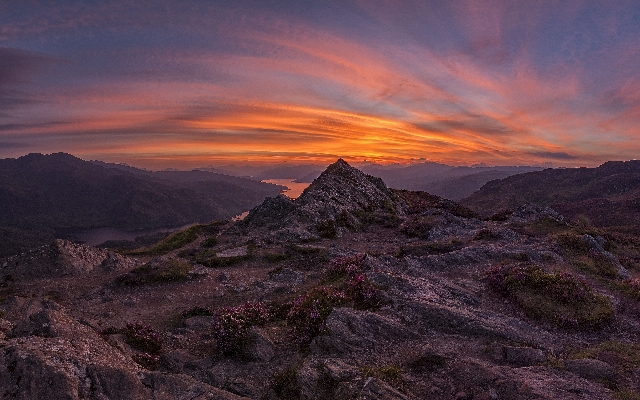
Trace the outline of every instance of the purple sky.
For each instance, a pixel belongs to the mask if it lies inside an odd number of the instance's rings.
[[[277,1],[179,1],[51,2],[11,1],[0,3],[0,158],[15,157],[31,152],[68,152],[81,157],[150,167],[193,166],[232,162],[330,162],[340,157],[356,161],[405,162],[422,159],[458,164],[539,164],[595,166],[606,160],[640,159],[640,3],[633,1],[401,1]]]

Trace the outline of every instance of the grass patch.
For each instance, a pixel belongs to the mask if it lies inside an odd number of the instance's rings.
[[[174,259],[169,260],[153,261],[136,268],[125,274],[121,275],[116,278],[116,283],[123,285],[137,286],[141,285],[157,283],[166,283],[183,281],[189,279],[192,266],[185,262]]]
[[[631,371],[640,367],[640,344],[634,343],[622,342],[613,340],[602,343],[596,346],[577,350],[570,353],[569,357],[573,359],[580,359],[585,358],[598,359],[608,363],[618,369],[626,371]]]
[[[514,265],[496,266],[490,269],[487,274],[490,286],[498,293],[513,300],[531,317],[539,320],[546,321],[565,328],[590,329],[600,328],[611,320],[614,315],[614,310],[610,301],[607,297],[596,294],[586,283],[568,273],[548,272],[537,266],[525,264],[526,265]]]
[[[618,391],[614,392],[614,396],[618,399],[623,400],[640,400],[640,394],[634,391],[625,389]]]
[[[616,278],[619,274],[615,264],[603,254],[599,253],[593,249],[588,242],[584,239],[584,235],[573,233],[564,233],[556,236],[556,242],[562,250],[566,259],[574,266],[585,272],[609,278]]]
[[[206,234],[213,235],[219,232],[222,227],[228,222],[224,221],[216,221],[208,224],[196,224],[182,230],[175,232],[158,243],[149,248],[133,251],[128,254],[135,255],[156,255],[165,254],[169,252],[180,248],[196,240],[200,234]]]

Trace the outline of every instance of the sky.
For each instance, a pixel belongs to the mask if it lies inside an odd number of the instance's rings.
[[[0,1],[0,158],[16,157],[32,152],[67,152],[82,158],[126,163],[149,168],[205,166],[228,163],[329,163],[339,157],[383,163],[441,162],[449,164],[596,166],[608,160],[630,160],[640,156],[640,1],[480,1],[370,1],[238,1],[51,1]]]

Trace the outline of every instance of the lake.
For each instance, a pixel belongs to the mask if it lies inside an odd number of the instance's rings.
[[[262,180],[262,182],[286,186],[288,189],[281,191],[284,195],[292,199],[295,199],[300,196],[303,191],[311,184],[309,183],[299,183],[295,182],[294,183],[295,179],[269,179],[265,180]]]

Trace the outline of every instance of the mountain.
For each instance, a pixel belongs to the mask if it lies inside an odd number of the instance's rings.
[[[15,159],[0,159],[0,205],[4,211],[0,215],[0,234],[5,239],[0,247],[0,255],[14,254],[34,245],[41,244],[57,236],[84,229],[110,227],[129,231],[165,227],[175,227],[196,222],[206,222],[214,219],[229,218],[250,208],[268,196],[277,194],[282,187],[262,183],[251,180],[198,171],[184,172],[148,172],[129,167],[87,162],[65,153],[58,153],[49,155],[31,154]]]
[[[391,189],[381,180],[339,160],[328,167],[295,201],[282,196],[267,198],[242,221],[218,221],[181,230],[146,250],[123,254],[59,240],[0,261],[0,397],[20,399],[52,398],[77,399],[368,399],[372,400],[463,399],[632,399],[640,396],[640,235],[571,222],[549,206],[526,204],[494,220],[484,220],[471,210],[455,202],[425,192]]]
[[[526,203],[534,203],[551,207],[572,220],[582,216],[596,226],[637,226],[640,222],[640,161],[607,162],[596,168],[549,169],[512,176],[501,180],[490,181],[478,191],[460,202],[486,216],[509,209],[513,209]]]
[[[503,166],[489,167],[477,166],[471,167],[461,166],[455,167],[433,162],[428,162],[399,168],[395,166],[388,168],[383,168],[379,166],[366,166],[363,171],[383,179],[388,186],[397,189],[424,191],[452,200],[457,201],[478,190],[482,185],[491,180],[504,178],[512,175],[541,170],[539,167],[517,166]]]

